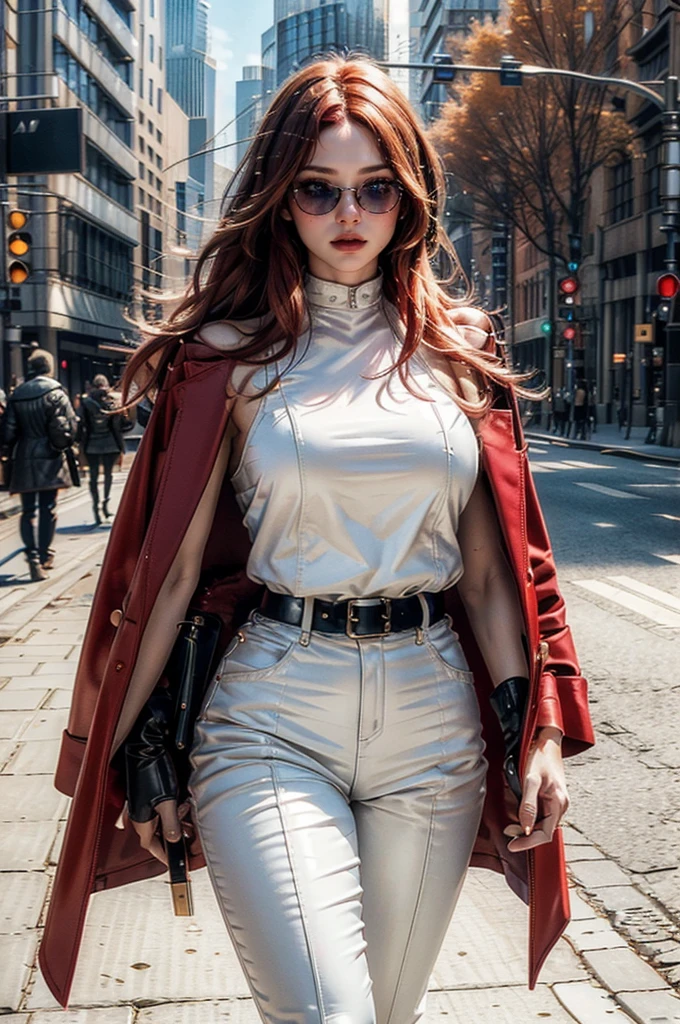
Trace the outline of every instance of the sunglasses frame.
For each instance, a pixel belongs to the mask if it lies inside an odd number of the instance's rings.
[[[372,179],[387,181],[396,187],[398,195],[395,203],[388,209],[377,212],[366,209],[360,201],[358,193],[364,186],[353,187],[327,186],[336,191],[336,201],[330,209],[322,213],[315,214],[303,208],[297,198],[297,193],[303,186],[291,187],[291,192],[295,202],[299,209],[308,215],[315,216],[323,216],[327,215],[335,210],[339,204],[342,197],[342,193],[346,191],[354,192],[357,203],[363,211],[373,215],[382,215],[392,211],[400,202],[404,192],[404,187],[400,182],[389,179]],[[304,182],[303,185],[317,180],[315,179],[309,179],[309,182]],[[370,184],[370,181],[363,184]]]

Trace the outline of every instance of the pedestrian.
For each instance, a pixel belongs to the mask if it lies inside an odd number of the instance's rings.
[[[564,388],[559,388],[556,393],[553,405],[554,413],[554,426],[553,433],[559,433],[563,436],[565,421],[566,401],[564,395]]]
[[[82,441],[88,464],[95,525],[101,525],[98,483],[99,467],[103,468],[104,480],[103,500],[101,508],[104,518],[108,520],[110,516],[109,504],[114,464],[125,451],[125,443],[123,435],[125,418],[119,410],[120,402],[112,391],[107,377],[103,374],[97,374],[93,379],[91,388],[88,394],[83,396],[81,408],[82,430]]]
[[[438,218],[446,191],[441,167],[413,109],[390,78],[367,58],[332,56],[305,66],[284,83],[261,122],[217,230],[200,253],[192,286],[167,322],[154,328],[127,366],[125,397],[133,380],[156,400],[116,516],[85,638],[56,780],[60,789],[74,793],[41,944],[40,964],[53,994],[66,1006],[90,892],[159,873],[171,855],[179,910],[186,908],[184,831],[191,865],[204,862],[262,1021],[412,1024],[423,1015],[429,979],[470,864],[501,871],[530,908],[529,987],[570,916],[560,821],[569,803],[562,759],[594,744],[586,696],[527,459],[517,398],[530,398],[529,377],[505,364],[486,314],[452,298],[434,275],[438,247],[456,257]],[[220,613],[224,630],[192,740],[188,801],[181,789],[186,762],[163,745],[182,725],[162,680],[180,619],[198,631],[208,613]]]
[[[57,523],[57,493],[59,489],[71,487],[72,482],[65,454],[75,439],[77,431],[77,419],[66,390],[54,377],[54,359],[48,351],[37,348],[28,356],[27,380],[16,387],[9,397],[3,423],[3,440],[12,460],[9,492],[21,494],[22,510],[20,521],[20,530],[32,582],[46,579],[46,570],[53,568],[55,554],[52,545]],[[37,537],[35,528],[36,506],[38,510],[38,524]]]
[[[574,439],[581,439],[586,440],[586,435],[588,404],[588,392],[586,380],[583,378],[578,378],[574,396],[573,406],[574,428]]]
[[[593,433],[597,432],[597,387],[594,382],[589,385],[588,393],[589,397],[588,402],[588,420],[590,432]]]

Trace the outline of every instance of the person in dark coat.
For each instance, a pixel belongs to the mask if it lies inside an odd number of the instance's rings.
[[[109,505],[113,467],[117,459],[126,450],[123,435],[125,427],[123,414],[114,411],[119,407],[119,403],[111,391],[109,382],[105,375],[99,374],[93,378],[93,386],[89,394],[83,397],[81,408],[83,439],[84,450],[87,458],[95,524],[100,526],[98,478],[100,464],[104,473],[104,493],[102,505],[102,513],[107,520],[110,516]]]
[[[54,565],[54,552],[51,547],[56,527],[57,491],[73,484],[64,453],[76,439],[78,421],[66,391],[54,377],[54,360],[49,352],[37,348],[28,358],[27,380],[12,391],[3,420],[3,441],[11,451],[13,462],[9,492],[20,494],[22,503],[20,529],[32,581],[46,579],[46,571]],[[36,504],[39,509],[37,540],[35,529]]]

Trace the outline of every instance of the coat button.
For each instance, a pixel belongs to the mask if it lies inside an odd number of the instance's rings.
[[[118,609],[114,609],[110,614],[110,620],[111,624],[118,628],[123,618],[123,614],[122,610]]]
[[[118,672],[122,671],[125,667],[123,662],[117,662],[115,665],[115,671]]]

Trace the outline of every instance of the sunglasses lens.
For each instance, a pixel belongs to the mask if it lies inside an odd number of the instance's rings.
[[[388,212],[396,206],[400,197],[400,191],[398,183],[388,180],[368,182],[358,190],[357,199],[361,207],[368,212],[379,214]]]
[[[338,197],[338,189],[320,182],[310,181],[299,185],[295,197],[298,205],[303,211],[312,215],[322,215],[328,213],[337,205]]]

